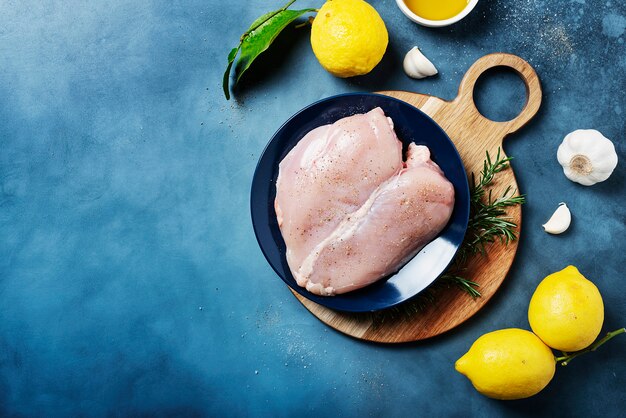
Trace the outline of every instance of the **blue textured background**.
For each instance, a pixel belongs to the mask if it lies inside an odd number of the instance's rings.
[[[625,219],[626,6],[623,1],[482,1],[468,18],[453,27],[435,30],[416,26],[400,13],[393,0],[373,1],[390,30],[390,46],[382,63],[369,76],[348,80],[335,79],[320,68],[309,47],[307,29],[291,30],[257,63],[229,103],[221,96],[220,85],[226,55],[250,21],[281,1],[60,1],[0,1],[0,416],[289,416],[294,414],[356,416],[520,416],[532,412],[555,416],[621,416],[626,405],[626,336],[562,368],[546,390],[528,401],[500,402],[481,397],[452,366],[480,334],[504,327],[527,327],[526,308],[535,286],[546,275],[573,263],[598,285],[606,304],[605,331],[626,325],[624,290]],[[535,65],[544,85],[544,105],[530,126],[507,141],[522,191],[528,194],[519,256],[505,284],[484,310],[456,331],[430,341],[393,347],[363,343],[334,332],[306,312],[267,265],[254,239],[248,208],[249,188],[256,160],[272,133],[294,112],[316,100],[341,92],[404,89],[453,98],[463,72],[479,57],[494,50],[517,53]],[[577,128],[597,128],[614,141],[622,160],[610,180],[589,189],[567,181],[556,160],[556,148],[565,134]],[[508,74],[497,74],[480,85],[480,107],[495,118],[506,118],[522,105],[523,91]],[[440,69],[440,76],[415,82],[401,71],[402,55],[417,43]],[[562,236],[548,236],[540,228],[561,200],[569,203],[575,217],[571,230]],[[300,6],[320,6],[321,1],[299,1]]]

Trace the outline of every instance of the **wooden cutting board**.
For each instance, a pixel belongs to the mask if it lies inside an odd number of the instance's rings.
[[[477,177],[482,168],[486,150],[494,157],[505,137],[521,128],[537,113],[541,103],[542,93],[539,79],[533,68],[521,58],[510,54],[496,53],[482,57],[470,67],[461,82],[457,97],[449,102],[436,97],[404,91],[383,91],[379,93],[400,99],[420,109],[436,121],[445,131],[457,147],[468,174],[473,172]],[[421,340],[441,334],[459,325],[472,316],[490,300],[504,280],[513,262],[519,243],[515,241],[506,246],[498,243],[490,246],[487,257],[478,255],[469,261],[465,276],[479,284],[482,297],[474,299],[459,289],[447,288],[438,293],[435,302],[421,311],[405,309],[372,313],[348,313],[331,310],[315,303],[292,291],[302,304],[314,315],[332,328],[358,339],[384,343],[397,343]],[[505,122],[494,122],[481,115],[475,106],[473,94],[476,81],[488,69],[501,66],[513,68],[525,82],[527,93],[527,102],[523,110],[515,119]],[[518,189],[512,168],[499,173],[492,188],[494,195],[500,195],[508,185]],[[521,207],[517,206],[510,209],[509,216],[521,228]]]

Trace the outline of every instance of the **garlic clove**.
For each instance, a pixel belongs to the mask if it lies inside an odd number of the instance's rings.
[[[569,227],[571,223],[571,213],[569,209],[566,204],[562,202],[547,222],[543,226],[544,230],[548,233],[553,234],[560,234],[566,231]]]
[[[403,67],[406,74],[411,78],[420,79],[430,76],[436,75],[439,72],[429,59],[425,57],[418,47],[414,46],[406,55],[403,62]]]

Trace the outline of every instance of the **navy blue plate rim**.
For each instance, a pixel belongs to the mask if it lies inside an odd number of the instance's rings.
[[[408,103],[390,96],[374,93],[353,92],[331,96],[317,101],[297,111],[278,128],[266,145],[258,160],[251,183],[250,202],[251,221],[257,242],[265,258],[277,275],[294,291],[313,302],[334,310],[357,313],[362,312],[374,312],[395,307],[412,299],[442,275],[452,262],[463,241],[469,220],[470,201],[468,179],[460,156],[454,144],[442,128],[424,112]],[[446,159],[453,158],[462,172],[462,185],[461,189],[455,184],[455,205],[451,220],[441,233],[408,263],[409,264],[443,236],[453,226],[457,233],[453,244],[455,248],[447,251],[449,259],[436,275],[420,290],[401,295],[393,300],[368,302],[367,294],[374,289],[379,289],[387,284],[396,274],[390,276],[362,289],[342,295],[327,297],[315,295],[297,285],[287,266],[284,254],[284,242],[278,229],[278,235],[282,244],[281,256],[283,271],[273,263],[267,247],[263,244],[266,231],[262,231],[256,204],[264,201],[269,209],[269,220],[276,219],[274,209],[275,185],[270,186],[271,194],[271,203],[258,194],[258,184],[262,181],[274,183],[279,163],[284,157],[304,136],[300,136],[288,149],[282,149],[283,157],[276,159],[271,178],[259,178],[260,171],[264,168],[265,158],[272,145],[289,126],[302,114],[322,105],[338,101],[356,99],[368,100],[368,98],[377,101],[387,101],[412,110],[425,121],[431,124],[433,128],[451,146],[452,154],[446,155]],[[266,225],[272,235],[274,231],[270,225]],[[405,139],[398,136],[406,149]],[[398,125],[394,119],[395,130],[398,131]],[[437,161],[433,155],[433,159],[441,166],[441,161]],[[378,106],[371,106],[367,111]],[[381,105],[386,115],[387,110]],[[457,217],[459,222],[453,223]],[[446,176],[452,181],[445,170]],[[453,183],[457,183],[458,177]]]

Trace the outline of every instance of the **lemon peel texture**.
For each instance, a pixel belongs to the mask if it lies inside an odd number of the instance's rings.
[[[467,353],[460,358],[455,364],[456,370],[467,377],[480,393],[491,398],[503,400],[510,400],[526,398],[532,396],[545,388],[552,379],[555,373],[556,363],[552,351],[537,336],[530,332],[522,329],[510,328],[487,333],[476,340]]]
[[[567,352],[577,351],[585,348],[594,342],[600,333],[604,319],[604,307],[601,295],[597,287],[580,273],[575,266],[569,266],[564,269],[548,276],[539,284],[530,301],[528,313],[528,319],[533,332],[549,346],[555,349]]]
[[[388,43],[388,33],[383,20],[375,9],[364,0],[329,0],[322,6],[313,22],[311,32],[311,43],[313,51],[323,68],[335,76],[343,78],[367,74],[380,62],[386,50]]]

